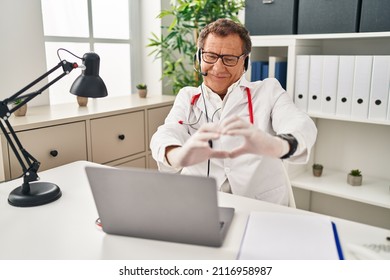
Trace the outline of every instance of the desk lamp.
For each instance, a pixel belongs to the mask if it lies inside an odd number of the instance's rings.
[[[74,82],[70,90],[72,94],[85,97],[98,98],[107,96],[107,90],[105,85],[99,74],[99,69],[100,59],[98,55],[92,52],[84,54],[83,59],[64,49],[59,49],[57,52],[60,61],[57,65],[41,76],[8,98],[0,102],[0,127],[8,143],[16,157],[23,171],[23,181],[22,185],[13,190],[9,195],[8,201],[10,205],[21,207],[29,207],[42,205],[50,203],[60,198],[62,193],[59,187],[55,184],[47,182],[38,182],[39,178],[37,172],[41,163],[24,149],[9,121],[9,118],[13,112],[40,94],[45,90],[76,68],[83,68],[82,73]],[[33,92],[21,95],[27,90],[55,71],[62,66],[63,73],[41,88]],[[76,63],[71,63],[65,60],[61,60],[59,50],[63,50],[82,60],[82,65],[80,66]],[[10,109],[7,105],[18,99],[22,101],[14,107]]]

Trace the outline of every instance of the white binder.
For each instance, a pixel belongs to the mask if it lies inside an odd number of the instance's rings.
[[[390,121],[390,99],[389,101],[389,105],[388,106],[389,108],[387,110],[387,120]],[[389,91],[389,96],[390,94],[390,89]]]
[[[321,94],[322,90],[323,66],[323,56],[317,55],[310,56],[309,77],[309,85],[308,108],[308,113],[321,113]]]
[[[295,84],[294,97],[294,101],[297,107],[306,112],[308,104],[308,93],[309,75],[309,71],[310,55],[297,55],[296,58]]]
[[[351,117],[359,119],[368,119],[369,98],[372,67],[372,56],[356,56],[355,61],[354,81],[353,90],[352,108]]]
[[[321,109],[323,113],[328,114],[335,114],[336,110],[336,103],[337,85],[338,77],[339,57],[332,55],[328,55],[323,57],[323,69],[322,90]]]
[[[390,56],[374,56],[373,59],[372,73],[369,106],[369,119],[378,120],[386,120],[387,115],[389,94],[390,76]]]
[[[354,78],[355,56],[340,56],[339,59],[338,84],[337,89],[336,114],[338,115],[345,116],[350,116],[351,114],[352,95],[353,91]]]
[[[388,120],[390,121],[390,102],[388,102],[388,106],[387,119]],[[390,96],[390,91],[389,94]]]

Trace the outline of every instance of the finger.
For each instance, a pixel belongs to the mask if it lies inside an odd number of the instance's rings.
[[[232,129],[228,131],[226,131],[225,135],[234,136],[238,136],[249,137],[251,136],[253,132],[252,129],[248,128],[241,128],[237,129]]]
[[[220,138],[220,134],[219,133],[209,132],[199,132],[199,130],[196,136],[196,139],[199,140],[203,141],[207,141],[211,139],[211,140],[215,140]]]
[[[236,130],[245,129],[249,128],[250,126],[249,122],[243,120],[239,118],[233,121],[221,124],[220,129],[220,133],[223,134],[227,134],[231,135],[230,131]]]
[[[190,146],[190,148],[209,148],[209,146],[208,142],[199,140],[195,141],[194,140]]]

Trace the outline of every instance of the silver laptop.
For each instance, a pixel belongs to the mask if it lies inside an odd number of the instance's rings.
[[[104,232],[111,234],[192,244],[219,247],[223,242],[234,215],[234,208],[228,208],[218,207],[216,182],[213,178],[164,173],[154,170],[150,170],[130,168],[122,169],[102,167],[86,167],[87,175]]]

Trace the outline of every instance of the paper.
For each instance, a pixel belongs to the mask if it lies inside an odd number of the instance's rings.
[[[325,216],[267,212],[252,212],[249,217],[245,233],[242,242],[239,254],[237,259],[253,260],[257,259],[282,260],[335,260],[343,258],[341,249],[337,234],[329,218]]]

